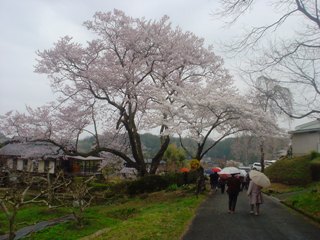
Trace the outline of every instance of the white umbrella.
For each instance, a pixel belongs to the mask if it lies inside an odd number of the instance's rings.
[[[219,176],[220,174],[223,175],[229,175],[236,174],[240,174],[240,169],[239,169],[235,167],[227,167],[223,168],[219,173],[218,171]]]
[[[240,170],[240,176],[245,177],[247,176],[247,172],[245,170],[241,169]]]
[[[251,170],[249,173],[249,176],[252,181],[256,184],[262,187],[268,187],[272,184],[271,183],[268,177],[263,173],[255,170]]]

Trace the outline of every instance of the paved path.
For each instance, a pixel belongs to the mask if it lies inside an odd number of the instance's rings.
[[[247,197],[245,192],[240,192],[235,214],[228,214],[228,197],[226,193],[224,195],[218,192],[211,195],[200,207],[189,229],[182,238],[184,240],[225,240],[229,239],[252,240],[320,240],[320,229],[319,225],[313,223],[300,214],[286,207],[274,198],[264,195],[264,204],[261,205],[261,212],[260,216],[249,215],[249,206]]]
[[[73,215],[70,215],[59,218],[53,219],[46,221],[40,222],[34,225],[25,227],[16,231],[16,235],[14,239],[15,240],[21,239],[22,238],[28,235],[33,232],[39,231],[47,227],[58,224],[62,222],[69,221],[74,219],[74,217]],[[9,237],[7,233],[6,235],[4,235],[0,236],[0,240],[7,240]]]

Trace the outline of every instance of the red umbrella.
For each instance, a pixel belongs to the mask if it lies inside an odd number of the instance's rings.
[[[221,170],[222,169],[218,167],[214,167],[213,169],[212,167],[212,172],[220,172]]]
[[[179,171],[184,173],[185,172],[189,172],[191,170],[188,168],[184,167],[180,169],[181,170]]]

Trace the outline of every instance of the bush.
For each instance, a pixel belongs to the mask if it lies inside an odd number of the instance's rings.
[[[316,152],[317,151],[312,151],[310,155],[311,160],[318,158],[320,158],[320,153]]]
[[[189,171],[191,172],[180,173],[182,172],[176,173],[168,173],[162,176],[165,178],[166,178],[170,186],[172,184],[177,184],[178,187],[183,186],[181,185],[196,183],[197,176],[197,172],[195,171]]]
[[[270,178],[271,182],[275,182],[282,183],[290,185],[304,185],[312,182],[310,167],[310,155],[305,156],[292,158],[287,158],[279,160],[275,163],[265,169],[265,174]]]
[[[314,159],[310,162],[310,165],[311,177],[313,181],[319,181],[320,179],[320,159],[319,157]]]
[[[183,185],[183,174],[181,173],[167,173],[161,177],[165,178],[168,183],[168,185],[177,184],[175,185],[179,186]]]
[[[128,194],[132,195],[136,194],[147,193],[158,191],[166,189],[169,185],[169,181],[163,176],[157,175],[148,175],[136,180],[129,183],[127,188]]]

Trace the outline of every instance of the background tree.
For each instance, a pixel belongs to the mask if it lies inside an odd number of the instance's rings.
[[[273,119],[266,115],[263,111],[240,95],[234,86],[231,77],[227,80],[221,81],[217,80],[213,82],[207,81],[200,87],[192,91],[185,88],[181,90],[181,92],[176,99],[176,103],[180,103],[181,107],[175,110],[172,115],[175,119],[173,129],[179,133],[181,145],[191,158],[200,160],[223,139],[236,133],[243,131],[255,131],[258,129],[268,129],[273,128],[272,132],[278,128]],[[193,148],[187,148],[182,140],[183,135],[195,141],[197,145]],[[214,141],[209,141],[210,137]],[[196,151],[190,151],[194,149]]]
[[[319,82],[319,49],[320,44],[318,36],[320,28],[319,7],[319,1],[294,0],[274,0],[272,1],[264,2],[266,8],[270,6],[274,8],[274,15],[264,19],[266,23],[261,26],[254,26],[245,33],[242,38],[231,43],[227,46],[231,53],[243,53],[247,60],[247,65],[242,67],[244,71],[249,74],[252,78],[256,78],[262,75],[270,79],[277,79],[278,86],[289,89],[292,96],[291,106],[288,101],[280,101],[276,98],[270,99],[286,114],[292,118],[319,117]],[[249,12],[249,8],[254,10],[255,4],[263,2],[254,0],[249,1],[229,0],[220,0],[222,9],[218,14],[231,23],[239,20],[241,16]],[[292,24],[292,20],[297,24]]]
[[[166,161],[167,169],[169,169],[169,171],[177,171],[179,167],[180,168],[181,168],[183,164],[183,162],[186,158],[186,156],[185,151],[181,148],[177,147],[176,144],[170,144],[165,152],[164,157],[163,155],[163,160]]]
[[[236,159],[242,162],[246,165],[248,165],[251,163],[259,161],[260,157],[260,151],[259,142],[260,142],[258,138],[252,135],[248,135],[239,133],[241,134],[231,142],[231,146],[233,159]],[[266,137],[264,141],[264,147],[265,159],[277,159],[280,157],[279,152],[287,149],[289,144],[290,139],[285,137]]]
[[[242,161],[246,164],[244,165],[247,165],[252,162],[251,159],[258,159],[259,153],[259,151],[257,151],[257,143],[256,139],[252,136],[248,135],[241,135],[238,137],[234,139],[236,140],[232,143],[231,147],[233,155],[237,157],[235,159],[243,160]]]
[[[276,121],[277,117],[281,112],[279,108],[277,103],[282,102],[286,102],[286,106],[291,107],[291,100],[289,91],[285,88],[278,85],[274,80],[262,76],[253,81],[252,87],[247,96],[252,105],[261,110],[264,114],[269,116]],[[269,132],[266,136],[265,133],[261,134],[260,131],[254,131],[255,135],[259,142],[260,155],[261,171],[264,172],[265,148],[265,143],[266,139],[271,136]],[[283,133],[281,132],[273,132],[275,136],[279,136]],[[276,100],[277,102],[273,101]]]

